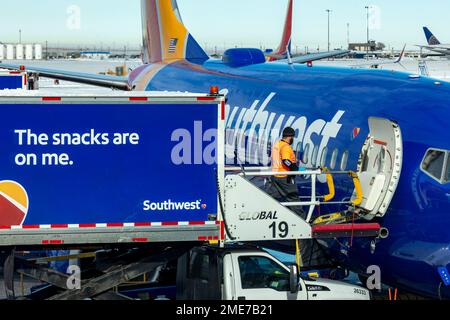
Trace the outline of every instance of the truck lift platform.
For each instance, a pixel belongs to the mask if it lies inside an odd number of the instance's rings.
[[[253,167],[240,169],[245,172],[236,172],[240,168],[233,167],[225,170],[234,173],[225,176],[224,195],[224,221],[229,240],[238,241],[245,241],[292,240],[320,238],[359,237],[377,237],[386,231],[377,223],[360,222],[361,218],[353,210],[361,203],[363,196],[359,180],[356,174],[352,172],[338,172],[334,174],[345,174],[350,176],[355,186],[355,195],[352,201],[332,202],[335,195],[335,190],[333,180],[333,173],[325,169],[306,170],[297,172],[288,172],[283,174],[294,176],[301,176],[308,177],[311,185],[311,192],[305,201],[289,202],[279,202],[268,195],[263,188],[258,187],[248,180],[252,177],[271,177],[280,173],[268,171],[264,168]],[[320,216],[312,221],[313,214],[318,206],[330,204],[339,205],[347,205],[348,209],[346,212],[333,215]],[[316,186],[318,175],[326,175],[329,193],[323,196],[318,196]],[[293,207],[302,207],[306,212],[306,219],[289,209]],[[349,221],[352,223],[335,223],[335,221]]]

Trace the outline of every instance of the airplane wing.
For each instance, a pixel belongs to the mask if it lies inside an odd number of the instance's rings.
[[[378,68],[378,66],[383,65],[396,64],[400,64],[400,61],[396,60],[378,60],[380,61],[375,60],[371,62],[354,65],[350,65],[350,67],[355,68],[368,68],[366,67],[374,68]]]
[[[292,63],[297,63],[301,64],[319,60],[336,57],[345,55],[351,52],[348,50],[333,50],[335,51],[317,53],[311,54],[302,55],[300,56],[291,58]],[[290,62],[289,59],[282,59],[284,60],[279,60],[279,62]]]
[[[104,87],[122,90],[126,91],[130,90],[128,83],[127,77],[123,77],[104,75],[100,75],[87,73],[83,73],[51,69],[36,67],[24,67],[26,72],[38,73],[40,76],[48,78],[62,80],[91,85]],[[19,65],[6,64],[0,63],[0,69],[6,69],[11,70],[20,71],[23,66]]]
[[[449,51],[450,49],[450,48],[446,47],[434,46],[420,45],[416,45],[417,47],[424,48],[430,50],[442,50]]]
[[[350,65],[350,67],[357,68],[363,68],[367,67],[376,68],[381,65],[396,64],[400,64],[401,66],[401,62],[405,54],[406,46],[405,44],[399,56],[396,60],[385,59],[381,60],[376,60],[365,63],[354,65]]]
[[[441,52],[442,51],[438,49],[438,51],[431,49],[433,48],[428,46],[422,45],[413,45],[416,47],[420,48],[421,50],[424,49],[428,50],[428,51],[424,53],[422,51],[422,56],[425,57],[430,56],[434,56],[441,57],[446,55],[445,53]],[[435,53],[429,53],[430,51]],[[449,50],[450,52],[450,49]]]

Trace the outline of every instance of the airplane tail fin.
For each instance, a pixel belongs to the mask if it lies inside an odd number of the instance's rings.
[[[401,63],[401,62],[405,55],[406,48],[406,44],[405,44],[400,54],[398,59],[397,59],[395,63]]]
[[[276,51],[276,54],[282,55],[286,55],[288,51],[290,54],[291,52],[291,45],[292,27],[293,5],[293,0],[289,0],[286,17],[284,29],[280,45]]]
[[[171,61],[184,59],[197,64],[201,64],[208,59],[208,56],[189,32],[182,23],[176,0],[141,0],[143,35],[144,63],[155,63],[165,61]]]
[[[442,44],[439,41],[427,27],[423,27],[423,29],[425,33],[426,38],[429,45],[437,45]]]

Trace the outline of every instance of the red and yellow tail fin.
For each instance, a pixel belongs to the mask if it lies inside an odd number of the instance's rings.
[[[185,59],[193,63],[201,64],[207,60],[208,56],[195,40],[190,34],[183,24],[180,17],[176,0],[142,0],[142,14],[143,31],[144,63],[152,63],[172,61]]]
[[[287,54],[287,51],[291,52],[291,45],[292,27],[293,5],[293,0],[289,0],[286,17],[285,24],[280,44],[275,53],[278,54]]]

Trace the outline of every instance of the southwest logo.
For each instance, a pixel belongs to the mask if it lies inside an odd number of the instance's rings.
[[[27,215],[29,206],[29,201],[27,193],[23,186],[16,182],[12,181],[0,181],[0,226],[9,226],[22,225]]]
[[[200,199],[196,201],[190,202],[176,202],[169,199],[165,201],[161,202],[154,202],[147,200],[143,202],[143,211],[167,211],[171,210],[175,211],[186,210],[198,210],[207,208],[206,204],[202,204]]]
[[[359,128],[354,128],[352,131],[351,139],[352,141],[356,139],[359,135],[361,131],[361,129]]]

